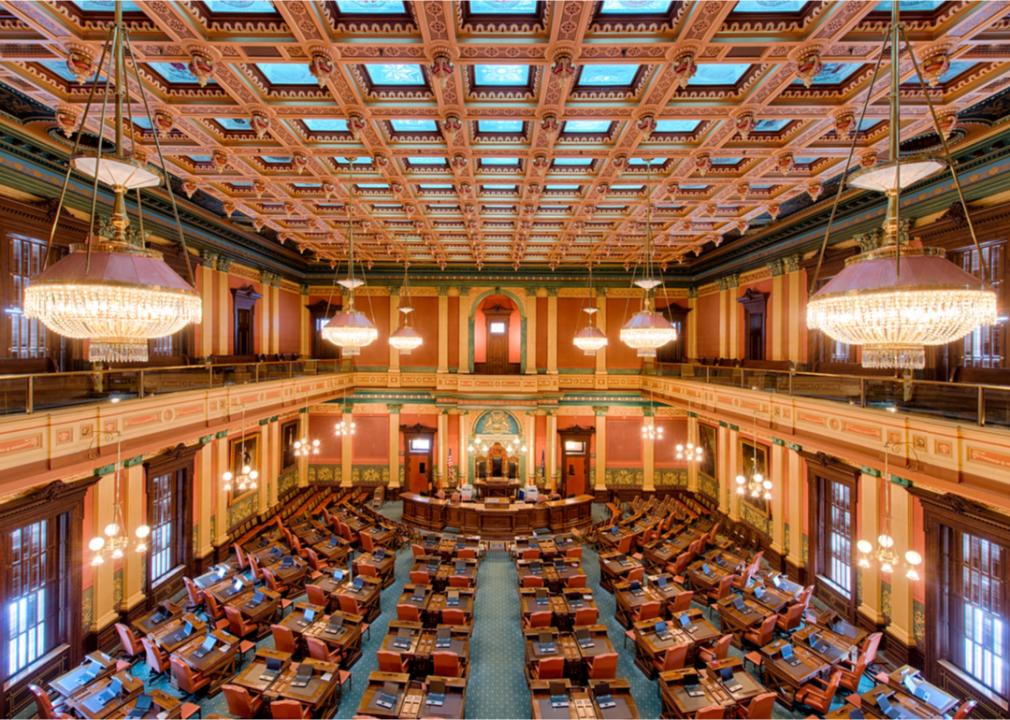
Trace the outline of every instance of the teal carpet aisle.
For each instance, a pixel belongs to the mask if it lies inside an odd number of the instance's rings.
[[[530,696],[524,675],[525,652],[520,616],[518,594],[518,580],[515,567],[507,552],[493,551],[486,554],[479,567],[474,616],[475,624],[470,647],[470,671],[467,689],[466,718],[524,718],[530,715]]]

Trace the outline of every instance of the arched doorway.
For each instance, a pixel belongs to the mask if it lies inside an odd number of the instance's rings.
[[[472,338],[472,372],[479,374],[520,374],[523,370],[523,339],[525,332],[525,320],[522,316],[520,305],[510,294],[500,293],[490,293],[477,303],[471,322]]]

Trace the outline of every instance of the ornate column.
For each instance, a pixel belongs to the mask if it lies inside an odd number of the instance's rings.
[[[300,290],[299,301],[300,305],[299,312],[300,323],[299,346],[299,352],[301,356],[310,358],[312,345],[312,335],[314,328],[312,327],[311,314],[308,308],[309,300],[309,289],[307,284],[302,284]]]
[[[388,452],[389,476],[389,489],[398,489],[400,485],[400,412],[403,404],[395,403],[389,403],[387,407],[389,418],[388,436],[389,444]]]
[[[525,348],[522,349],[525,353],[525,374],[537,374],[536,359],[536,347],[537,325],[539,320],[537,317],[537,310],[536,293],[526,289],[523,300],[526,318],[526,329]]]
[[[697,350],[698,328],[697,299],[697,287],[692,285],[688,291],[688,307],[689,311],[686,322],[687,327],[686,358],[695,359],[698,357]]]
[[[198,267],[203,311],[203,317],[198,330],[200,337],[200,356],[208,356],[214,354],[216,345],[214,332],[214,325],[226,316],[224,314],[225,310],[216,307],[215,296],[215,273],[218,257],[216,253],[204,251],[200,254],[202,261]]]
[[[785,555],[785,491],[784,487],[785,479],[786,449],[783,441],[776,438],[773,442],[769,455],[769,477],[773,484],[771,505],[772,527],[772,537],[771,550],[780,555]]]
[[[472,288],[459,288],[459,308],[458,359],[459,365],[457,373],[470,373],[471,345],[472,341],[469,330],[470,315],[472,302],[471,294]]]
[[[535,432],[535,413],[532,411],[527,411],[524,418],[525,424],[526,445],[528,450],[526,461],[526,475],[522,480],[528,484],[530,483],[535,484],[536,474]]]
[[[391,288],[389,298],[389,333],[391,334],[395,331],[399,324],[399,309],[398,311],[400,293],[398,288]],[[400,354],[392,345],[388,345],[388,373],[400,373]]]
[[[261,298],[257,304],[256,313],[257,331],[259,343],[259,353],[266,354],[270,353],[271,341],[272,317],[271,319],[273,304],[272,299],[275,289],[270,285],[271,273],[266,271],[260,271],[260,282]]]
[[[448,288],[445,286],[438,286],[438,358],[437,373],[443,374],[448,372]]]
[[[280,349],[280,278],[275,272],[270,279],[272,303],[271,304],[270,353],[279,355]]]
[[[468,456],[469,434],[469,411],[463,410],[460,415],[459,424],[459,452],[457,460],[457,485],[463,485],[465,480],[469,478]]]
[[[736,491],[735,477],[740,473],[739,442],[739,434],[738,427],[734,425],[729,425],[727,436],[728,440],[726,449],[727,485],[729,506],[730,510],[729,517],[733,520],[739,520],[741,496]]]
[[[595,446],[596,447],[594,488],[598,491],[606,491],[607,434],[606,436],[608,407],[604,406],[594,406],[593,408],[596,419]],[[598,356],[605,353],[601,351]]]
[[[260,475],[257,486],[258,504],[258,512],[263,515],[272,507],[271,496],[277,481],[276,475],[272,473],[272,459],[273,451],[269,429],[269,419],[259,420],[258,436],[259,454],[259,465],[257,469]]]
[[[123,496],[125,525],[124,531],[131,540],[131,544],[122,561],[122,577],[121,600],[117,609],[126,613],[142,602],[146,596],[143,589],[146,572],[145,566],[147,554],[133,551],[134,532],[137,527],[146,522],[145,516],[146,484],[145,470],[143,466],[143,456],[138,456],[124,461],[124,466],[121,492]],[[187,542],[192,542],[192,538],[186,538]]]
[[[799,445],[789,445],[787,455],[787,468],[786,480],[788,484],[788,517],[790,521],[788,529],[788,556],[787,561],[790,566],[797,569],[804,567],[805,563],[803,544],[803,529],[802,520],[804,513],[802,506],[802,485],[806,483],[807,474],[805,461],[799,453],[801,449]]]
[[[606,309],[607,305],[605,288],[597,288],[596,293],[596,299],[597,313],[595,313],[595,321],[597,328],[606,335]],[[607,348],[596,352],[596,363],[595,372],[598,376],[607,374]]]
[[[215,312],[217,342],[213,354],[229,354],[229,325],[228,318],[233,315],[228,273],[231,263],[230,259],[219,256],[216,261],[216,265],[218,273],[217,282],[217,301],[214,306]]]
[[[788,342],[786,359],[795,362],[801,362],[805,354],[804,350],[801,346],[801,330],[805,325],[805,303],[802,299],[804,294],[803,283],[803,272],[800,266],[800,255],[792,255],[783,259],[783,269],[787,273],[786,282],[789,299],[785,316],[785,326],[787,330]]]
[[[213,525],[215,521],[215,516],[213,512],[214,492],[216,485],[216,478],[213,471],[213,434],[200,438],[201,446],[194,459],[194,465],[197,484],[200,510],[198,520],[199,524],[196,555],[200,558],[209,557],[213,551]]]
[[[719,493],[719,511],[726,515],[730,514],[730,499],[732,480],[730,473],[728,456],[729,436],[729,427],[724,423],[720,422],[717,432],[717,451],[718,459],[716,464],[718,477]]]
[[[341,439],[341,487],[352,487],[352,460],[353,440],[356,435],[344,435]],[[349,405],[345,405],[342,411],[341,420],[346,420],[348,424],[353,421],[353,406]]]
[[[719,279],[721,316],[720,331],[720,353],[722,357],[733,358],[739,357],[739,337],[738,339],[740,309],[736,301],[737,289],[739,285],[739,274],[732,274]],[[721,354],[724,348],[726,355]]]
[[[880,532],[879,521],[879,505],[880,471],[873,468],[863,467],[858,482],[858,507],[859,517],[857,539],[865,538],[874,544]],[[874,560],[867,568],[857,568],[860,605],[859,612],[876,624],[885,622],[883,611],[879,568]]]
[[[693,412],[687,412],[687,442],[692,443],[697,447],[699,444],[699,432],[697,415]],[[699,471],[697,462],[687,462],[687,489],[692,492],[699,492]]]
[[[907,647],[912,647],[915,643],[913,628],[913,602],[912,583],[905,577],[904,570],[899,564],[890,575],[891,587],[889,621],[887,634]],[[904,552],[911,547],[913,515],[912,498],[905,488],[893,482],[890,487],[891,527],[891,534],[895,542],[894,546],[897,550],[902,561]]]
[[[298,487],[308,487],[308,472],[310,460],[310,456],[301,456],[297,458]],[[309,408],[307,407],[300,410],[298,418],[299,423],[298,428],[298,436],[301,438],[309,438],[310,428],[310,417]]]
[[[783,338],[787,323],[784,310],[785,306],[784,290],[785,286],[784,269],[784,263],[780,258],[766,264],[772,275],[772,284],[769,301],[770,326],[769,330],[770,360],[784,360],[784,345]]]
[[[558,352],[558,292],[556,287],[547,288],[547,374],[558,374],[558,362],[557,358]]]
[[[547,454],[546,461],[547,486],[553,491],[557,486],[557,418],[555,410],[547,410],[546,433]]]
[[[279,503],[279,483],[283,452],[282,441],[279,422],[277,416],[273,416],[266,428],[266,433],[269,439],[270,450],[268,496],[268,506],[272,511]]]
[[[214,470],[213,475],[217,496],[215,529],[213,543],[216,548],[226,544],[228,539],[229,520],[228,494],[224,489],[224,485],[220,478],[226,470],[230,470],[228,430],[224,430],[217,433],[211,447],[211,452],[214,459]]]
[[[115,607],[114,587],[115,581],[115,561],[107,558],[104,563],[93,568],[92,577],[93,607],[93,625],[91,630],[97,632],[118,620],[118,613]],[[111,465],[99,481],[93,485],[92,495],[92,516],[94,520],[92,536],[102,535],[106,525],[112,522],[114,517],[114,503],[115,465]],[[90,537],[84,540],[85,547]]]
[[[440,488],[445,486],[445,475],[447,458],[448,440],[448,413],[447,409],[441,408],[439,412],[437,420],[437,452],[435,472],[435,480],[436,488]]]
[[[643,492],[651,492],[655,490],[655,463],[654,459],[655,453],[655,440],[650,436],[644,436],[642,440],[643,446]],[[643,422],[655,425],[656,418],[654,412],[651,408],[643,411]]]

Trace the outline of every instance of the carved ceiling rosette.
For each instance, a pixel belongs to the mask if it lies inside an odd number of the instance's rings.
[[[352,112],[348,115],[347,122],[348,129],[354,139],[359,140],[366,127],[366,119],[360,112]]]
[[[195,193],[197,189],[197,183],[191,180],[185,180],[182,184],[182,188],[187,197],[191,199]]]
[[[309,71],[316,79],[319,86],[324,87],[335,71],[336,66],[329,52],[325,48],[315,47],[310,50]]]
[[[771,203],[766,208],[769,215],[773,220],[777,218],[780,212],[780,208],[779,204],[775,203]]]
[[[650,114],[644,114],[636,120],[636,128],[640,133],[642,141],[648,140],[655,129],[656,125],[656,121],[654,115]]]
[[[272,123],[271,118],[264,110],[254,109],[251,114],[250,120],[250,124],[258,139],[263,139],[270,130]]]
[[[175,126],[176,120],[175,114],[167,108],[162,107],[155,109],[153,120],[154,127],[162,136],[166,136],[171,133]]]
[[[576,69],[574,58],[571,52],[564,50],[555,54],[552,60],[551,69],[552,74],[564,82],[570,82],[574,77]]]
[[[942,76],[950,69],[950,61],[949,48],[942,43],[931,47],[919,49],[919,67],[926,83],[930,86],[938,85]]]
[[[190,60],[188,64],[188,70],[196,77],[200,87],[205,87],[213,77],[216,68],[216,64],[218,57],[216,52],[209,47],[199,46],[191,46],[187,49],[190,56]]]
[[[213,166],[217,172],[223,172],[228,167],[230,160],[228,153],[221,149],[216,149],[212,152],[211,161]]]
[[[737,113],[734,117],[734,127],[742,140],[748,140],[750,133],[754,128],[755,120],[754,113],[750,110],[746,109]]]
[[[776,158],[776,167],[779,173],[783,174],[787,174],[792,171],[795,165],[794,155],[790,152],[786,152],[779,154]]]
[[[552,113],[548,113],[541,118],[540,127],[545,133],[553,139],[557,137],[560,132],[561,125],[556,115]]]
[[[66,105],[62,105],[57,108],[55,115],[55,120],[57,125],[68,139],[76,129],[79,122],[80,116],[76,108]]]
[[[694,169],[700,174],[706,174],[711,170],[712,164],[710,153],[698,153],[693,159]]]
[[[683,89],[687,87],[688,83],[697,71],[696,51],[693,49],[679,51],[674,58],[671,67],[674,77],[672,86],[675,91]]]
[[[856,121],[855,114],[850,110],[846,108],[838,112],[833,116],[834,130],[837,136],[842,137],[848,137],[854,129],[856,125]]]
[[[823,69],[823,62],[821,58],[821,47],[816,45],[802,48],[798,51],[795,58],[796,66],[796,74],[802,81],[805,87],[810,88],[814,79]]]
[[[873,149],[869,149],[860,154],[859,159],[861,167],[866,168],[872,167],[878,163],[878,152]]]
[[[66,62],[69,69],[75,76],[78,83],[83,83],[89,79],[94,73],[96,69],[96,62],[94,50],[90,46],[80,43],[72,42],[67,44],[67,57]]]
[[[939,125],[939,130],[943,133],[945,137],[949,139],[959,120],[956,110],[942,110],[937,113],[937,121]]]
[[[303,174],[308,167],[310,158],[304,153],[300,151],[295,151],[292,156],[292,164],[298,174]]]
[[[462,130],[463,126],[461,118],[456,113],[450,113],[441,122],[442,129],[444,134],[449,135],[457,133]]]
[[[821,182],[817,181],[810,181],[806,187],[806,192],[812,201],[817,201],[820,196],[821,196],[823,189]]]
[[[449,50],[443,48],[437,50],[433,53],[429,67],[430,76],[445,85],[452,76],[455,68],[453,60]]]

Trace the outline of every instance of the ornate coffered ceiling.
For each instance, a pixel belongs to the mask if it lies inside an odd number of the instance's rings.
[[[820,197],[826,182],[841,172],[855,132],[855,162],[871,164],[886,154],[886,61],[871,95],[867,120],[856,127],[889,13],[877,1],[763,0],[688,2],[661,0],[429,0],[278,0],[136,1],[125,5],[132,43],[155,120],[130,123],[140,152],[154,159],[154,132],[186,192],[213,195],[233,221],[274,230],[278,239],[325,261],[345,258],[349,208],[354,221],[356,245],[366,262],[429,266],[542,268],[596,264],[631,267],[640,261],[650,211],[659,264],[689,263],[709,249],[778,219]],[[0,2],[0,81],[56,110],[56,121],[67,133],[77,124],[91,88],[113,3],[103,0],[8,1]],[[901,8],[946,133],[954,132],[960,112],[1010,85],[1010,7],[1007,2],[904,1]],[[910,61],[903,75],[903,139],[930,133],[928,112]],[[138,84],[132,80],[133,116],[144,115]]]

